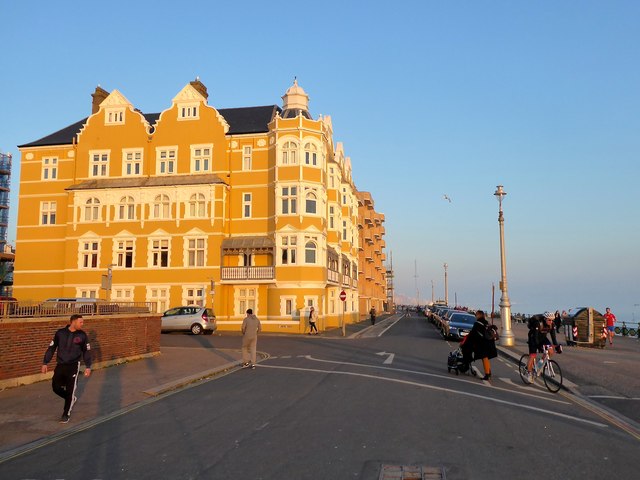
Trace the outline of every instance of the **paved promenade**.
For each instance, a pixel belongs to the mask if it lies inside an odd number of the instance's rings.
[[[83,376],[78,383],[78,406],[72,413],[71,421],[64,426],[55,420],[62,412],[63,401],[51,391],[51,381],[45,381],[0,391],[0,462],[19,452],[55,441],[76,431],[85,429],[96,423],[158,399],[170,392],[209,377],[234,371],[241,368],[241,351],[212,348],[191,348],[162,346],[160,354],[151,357],[94,370],[88,382]],[[370,325],[368,321],[346,326],[346,337],[356,335]],[[342,337],[341,329],[333,329],[322,333],[321,337]],[[239,333],[223,332],[223,336],[238,336],[238,348],[241,342]],[[381,316],[376,326],[384,325],[385,316]]]

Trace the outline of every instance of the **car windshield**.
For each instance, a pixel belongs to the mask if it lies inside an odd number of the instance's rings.
[[[451,317],[450,321],[456,323],[467,324],[471,326],[473,325],[475,321],[475,317],[471,315],[463,314],[453,314]]]

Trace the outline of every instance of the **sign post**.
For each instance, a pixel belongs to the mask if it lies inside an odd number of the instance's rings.
[[[342,315],[342,336],[344,337],[346,334],[346,327],[345,323],[344,314],[346,307],[346,300],[347,296],[345,291],[343,289],[340,293],[339,297],[343,304]]]

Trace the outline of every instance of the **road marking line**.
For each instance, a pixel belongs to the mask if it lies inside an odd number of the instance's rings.
[[[640,400],[640,397],[626,397],[620,396],[600,395],[588,395],[588,398],[606,399],[627,400]]]
[[[532,406],[486,396],[469,392],[460,391],[444,387],[440,387],[412,381],[382,377],[361,373],[302,368],[259,364],[258,367],[263,368],[289,370],[330,374],[360,377],[419,387],[421,388],[476,398],[527,410],[543,413],[573,421],[583,423],[602,428],[609,428],[608,425],[590,420],[584,419],[554,411]]]
[[[384,360],[383,364],[390,364],[393,362],[395,355],[394,353],[390,353],[386,352],[382,351],[384,352],[379,352],[375,354],[378,355],[383,356],[387,355],[389,357],[388,358]]]
[[[308,360],[324,363],[355,366],[359,367],[393,371],[444,379],[449,381],[460,382],[492,388],[498,390],[525,396],[530,396],[542,400],[563,404],[569,404],[568,402],[554,398],[544,398],[532,393],[524,392],[493,386],[488,383],[479,383],[474,380],[467,380],[447,375],[434,374],[426,372],[388,367],[385,367],[377,365],[371,365],[348,362],[342,362],[327,360],[313,358],[310,354],[305,356]]]

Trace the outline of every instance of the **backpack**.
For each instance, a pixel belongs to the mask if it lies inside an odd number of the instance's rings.
[[[487,326],[485,330],[484,337],[486,340],[493,341],[497,341],[499,338],[498,327],[492,324]]]

